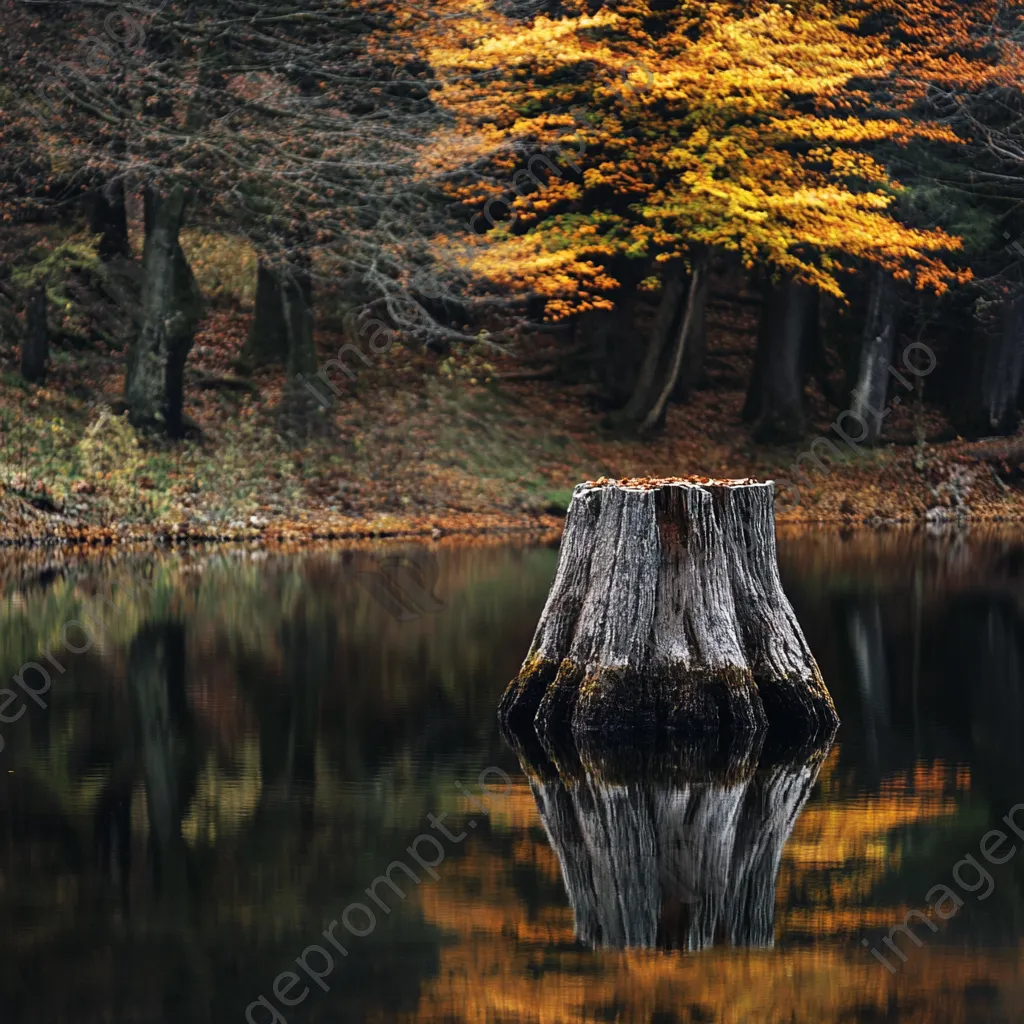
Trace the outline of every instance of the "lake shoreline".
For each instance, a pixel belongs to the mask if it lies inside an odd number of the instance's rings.
[[[663,429],[647,436],[608,425],[606,410],[582,389],[552,381],[513,381],[515,360],[498,358],[477,378],[473,355],[450,379],[429,352],[398,347],[356,379],[333,409],[326,434],[302,438],[281,436],[277,416],[285,381],[278,366],[253,371],[253,392],[194,391],[189,411],[197,436],[174,442],[137,431],[112,411],[121,393],[123,369],[117,359],[96,356],[86,389],[79,371],[56,365],[44,387],[21,385],[0,374],[0,404],[15,413],[0,433],[0,545],[255,541],[268,545],[366,537],[429,538],[439,535],[519,534],[560,529],[575,484],[588,479],[691,475],[775,480],[779,523],[862,525],[1024,522],[1024,433],[979,439],[962,438],[937,410],[901,407],[886,421],[890,436],[873,446],[841,443],[830,426],[835,409],[810,391],[805,437],[785,445],[757,444],[743,420],[742,357],[721,355],[718,386],[692,392],[685,403],[670,406]],[[205,324],[195,372],[211,373],[239,356],[250,317],[216,309]]]
[[[536,515],[509,516],[498,513],[453,513],[445,516],[405,517],[390,515],[357,518],[314,515],[275,519],[264,522],[208,527],[190,523],[150,524],[128,523],[103,526],[64,520],[52,513],[30,517],[35,529],[11,531],[6,520],[0,524],[0,550],[58,546],[103,547],[153,543],[168,545],[189,544],[204,545],[255,543],[270,548],[295,545],[300,546],[328,541],[354,541],[386,539],[416,541],[436,541],[442,538],[494,538],[532,536],[547,538],[561,535],[562,516]],[[0,510],[8,511],[12,499],[0,492]],[[37,511],[30,504],[14,499],[33,512]]]
[[[53,547],[92,548],[139,545],[228,545],[241,543],[273,549],[307,546],[324,542],[390,540],[431,543],[440,540],[539,538],[541,542],[558,542],[565,517],[552,513],[452,512],[427,516],[404,517],[390,514],[362,517],[346,517],[310,513],[245,524],[206,526],[192,522],[92,524],[37,510],[26,501],[0,491],[0,551]],[[825,528],[870,531],[927,529],[933,531],[1021,525],[1024,521],[1024,508],[1009,514],[1003,511],[959,514],[954,510],[938,518],[906,510],[903,514],[858,516],[842,513],[811,515],[804,510],[776,511],[776,524],[783,529]]]

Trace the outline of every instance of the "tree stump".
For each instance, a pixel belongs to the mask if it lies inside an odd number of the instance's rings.
[[[499,715],[510,732],[532,722],[543,736],[569,727],[576,734],[608,734],[667,729],[698,735],[729,733],[742,736],[771,733],[788,741],[834,732],[839,718],[779,579],[775,543],[772,482],[696,478],[589,482],[576,487],[567,517],[558,569],[527,658],[501,700]]]

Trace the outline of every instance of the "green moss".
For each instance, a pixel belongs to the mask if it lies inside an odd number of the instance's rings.
[[[543,496],[546,506],[545,510],[553,514],[564,514],[567,512],[572,500],[573,493],[573,489],[560,489],[556,490],[547,491]]]

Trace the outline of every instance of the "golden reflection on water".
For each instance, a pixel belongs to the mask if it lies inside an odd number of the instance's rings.
[[[573,913],[567,901],[530,907],[512,875],[528,871],[550,886],[561,882],[561,866],[546,838],[529,784],[521,778],[490,818],[493,831],[511,837],[511,855],[500,855],[483,843],[467,844],[458,868],[418,894],[423,915],[447,935],[436,979],[425,985],[418,1007],[406,1020],[535,1021],[545,1024],[593,1020],[637,1021],[686,1020],[744,1024],[812,1024],[842,1020],[958,1024],[990,1019],[986,1008],[997,991],[1003,1006],[1024,1006],[1024,949],[966,952],[932,943],[911,950],[908,962],[894,978],[858,944],[863,931],[900,923],[910,906],[867,902],[877,884],[900,864],[902,850],[891,838],[898,828],[939,822],[956,814],[957,798],[970,788],[969,769],[935,760],[885,779],[878,793],[846,792],[836,770],[841,754],[836,746],[823,767],[817,791],[802,813],[784,850],[777,886],[775,949],[749,950],[719,946],[696,954],[645,950],[584,949],[575,942]],[[921,904],[929,881],[921,879]]]
[[[1024,852],[999,877],[997,894],[983,904],[969,896],[957,917],[928,932],[893,976],[865,949],[924,904],[930,885],[949,881],[953,866],[1024,792],[1022,658],[1016,645],[1024,596],[1014,553],[1005,547],[940,550],[890,537],[852,542],[818,535],[780,547],[784,581],[842,714],[844,727],[786,841],[775,881],[773,947],[745,950],[720,941],[701,952],[592,948],[577,940],[573,907],[529,782],[496,732],[494,703],[528,646],[554,567],[553,551],[453,550],[441,554],[437,591],[445,607],[413,621],[396,621],[352,580],[370,555],[322,555],[296,561],[173,554],[160,564],[156,596],[112,621],[107,640],[67,666],[48,709],[4,728],[8,774],[0,774],[0,999],[1,1021],[231,1020],[413,838],[429,811],[465,821],[476,812],[451,786],[490,764],[504,764],[514,779],[512,793],[491,806],[488,826],[472,834],[351,959],[335,991],[286,1018],[289,1024],[338,1020],[628,1022],[993,1024],[1023,1020]],[[184,923],[174,919],[151,881],[152,832],[130,681],[153,623],[181,625],[192,785],[179,819],[196,893]],[[14,670],[76,613],[102,572],[34,586],[0,572],[0,668]],[[132,860],[125,900],[92,857],[97,807],[105,794],[128,793]],[[854,618],[875,627],[878,658],[855,659],[848,630]],[[22,999],[20,1015],[7,1016],[11,993]]]

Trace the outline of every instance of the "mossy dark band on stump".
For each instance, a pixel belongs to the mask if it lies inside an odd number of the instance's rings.
[[[526,661],[502,697],[499,714],[510,730],[532,723],[543,733],[569,727],[576,733],[645,731],[664,728],[695,733],[720,732],[755,734],[766,731],[796,737],[834,732],[839,718],[779,579],[774,532],[774,488],[772,482],[672,478],[607,481],[577,485],[568,513],[557,572]]]

